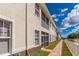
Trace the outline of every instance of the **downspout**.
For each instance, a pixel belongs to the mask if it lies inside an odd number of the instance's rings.
[[[59,39],[58,33],[59,34],[57,29],[56,27],[57,38],[58,41]]]
[[[26,35],[25,33],[26,43],[25,41],[26,45],[26,57],[28,55],[27,50],[27,3],[25,3],[25,7],[26,11],[25,9],[26,13],[25,17],[26,17],[25,29],[26,33],[25,31]]]

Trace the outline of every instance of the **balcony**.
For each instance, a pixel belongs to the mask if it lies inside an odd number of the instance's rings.
[[[45,21],[41,20],[41,26],[48,30],[49,30],[49,26],[48,23],[47,25]]]

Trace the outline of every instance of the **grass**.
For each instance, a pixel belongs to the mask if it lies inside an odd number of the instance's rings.
[[[75,42],[74,39],[67,39],[70,41]]]
[[[72,56],[72,55],[67,46],[65,42],[63,40],[62,52],[62,56]]]
[[[58,43],[60,40],[57,40],[52,42],[48,45],[47,49],[51,49],[55,48],[55,47]]]
[[[44,51],[40,50],[32,54],[32,56],[48,56],[49,52]]]
[[[48,55],[50,52],[40,50],[35,52],[31,55],[34,56],[48,56]],[[50,49],[56,48],[55,47],[60,40],[57,40],[52,42],[48,45],[49,46],[45,48]]]

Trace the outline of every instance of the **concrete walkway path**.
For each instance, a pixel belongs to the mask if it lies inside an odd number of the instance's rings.
[[[61,40],[57,45],[51,52],[51,54],[50,52],[48,56],[61,56],[62,50],[62,44],[63,40]]]

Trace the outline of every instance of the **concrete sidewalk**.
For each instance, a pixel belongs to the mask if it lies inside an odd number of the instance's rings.
[[[63,40],[61,40],[57,45],[51,52],[48,56],[61,56],[62,50],[62,44]]]
[[[73,56],[79,56],[79,44],[77,43],[66,40],[65,41],[69,49]]]

